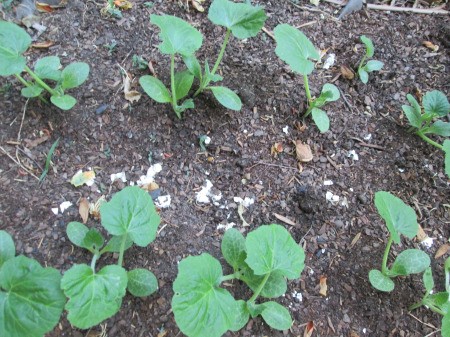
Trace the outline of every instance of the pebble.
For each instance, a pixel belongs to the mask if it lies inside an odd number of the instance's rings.
[[[357,199],[361,204],[366,204],[367,202],[367,198],[365,194],[363,192],[362,194],[358,194]]]

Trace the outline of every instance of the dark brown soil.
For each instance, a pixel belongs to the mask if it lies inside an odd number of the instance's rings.
[[[147,8],[142,0],[135,0],[133,9],[124,12],[121,20],[100,16],[101,2],[73,0],[66,7],[40,17],[47,28],[38,41],[55,41],[54,46],[43,50],[32,49],[27,53],[30,63],[42,56],[59,55],[64,65],[76,60],[90,63],[91,71],[88,82],[72,92],[79,102],[69,113],[20,97],[20,85],[10,78],[0,78],[0,86],[13,85],[0,94],[1,128],[0,178],[0,227],[13,235],[19,252],[64,272],[76,262],[88,262],[89,255],[71,245],[65,233],[67,222],[80,220],[77,204],[82,196],[96,201],[103,193],[108,199],[128,183],[111,183],[110,174],[125,171],[128,181],[137,181],[153,163],[161,163],[164,170],[155,177],[163,195],[171,194],[171,207],[161,210],[162,221],[157,239],[146,249],[135,247],[126,252],[125,260],[129,268],[145,266],[154,272],[160,283],[160,290],[151,297],[140,299],[127,295],[118,314],[103,323],[107,336],[181,336],[171,312],[172,283],[177,273],[177,262],[187,256],[207,252],[219,258],[222,232],[216,226],[233,222],[246,233],[263,224],[282,223],[304,247],[307,255],[305,269],[300,280],[291,282],[285,297],[279,301],[288,307],[295,321],[289,332],[271,331],[260,318],[253,319],[242,331],[225,336],[302,336],[307,322],[314,321],[314,336],[439,336],[440,317],[424,308],[409,313],[407,307],[420,299],[423,289],[420,276],[397,279],[394,293],[386,294],[375,291],[368,282],[368,270],[380,267],[388,232],[373,206],[373,194],[380,190],[390,191],[415,208],[423,228],[435,241],[430,249],[406,240],[393,248],[393,255],[408,247],[420,247],[430,254],[437,284],[441,287],[443,257],[434,260],[435,251],[448,240],[450,234],[449,181],[443,172],[443,154],[408,132],[401,108],[407,94],[438,89],[449,95],[449,54],[448,35],[449,17],[376,11],[363,11],[353,14],[344,21],[335,21],[338,6],[325,3],[311,10],[307,1],[260,1],[269,16],[265,26],[271,32],[279,22],[296,26],[312,23],[301,28],[316,46],[336,54],[336,64],[329,70],[317,69],[310,78],[311,93],[318,94],[323,84],[332,81],[346,96],[328,107],[332,130],[321,135],[308,117],[304,131],[295,128],[305,107],[305,96],[301,77],[292,73],[274,54],[275,42],[264,32],[247,41],[231,40],[221,67],[225,85],[237,91],[244,103],[242,111],[235,112],[222,108],[209,93],[198,97],[195,109],[186,112],[183,119],[178,120],[169,105],[158,104],[144,95],[137,103],[129,104],[123,96],[121,66],[132,75],[139,91],[138,78],[150,71],[132,68],[132,55],[139,55],[151,61],[158,77],[168,84],[168,59],[158,52],[158,29],[149,23],[150,13],[176,15],[194,24],[206,37],[198,58],[214,62],[225,31],[211,24],[205,15],[191,8],[189,12],[177,1],[154,1],[153,8]],[[382,71],[371,75],[368,85],[338,77],[340,65],[355,66],[364,52],[358,38],[363,34],[373,39],[376,50],[374,58],[386,63]],[[221,207],[196,203],[195,194],[208,178],[222,194]],[[80,168],[93,167],[97,173],[95,186],[74,188],[68,181]],[[39,177],[51,144],[59,138],[50,172],[42,185],[14,161],[19,161]],[[292,141],[298,139],[310,144],[315,159],[298,169]],[[92,328],[92,334],[72,328],[64,316],[50,336],[94,336],[100,333],[101,327]],[[243,214],[250,226],[243,229],[234,196],[255,197],[255,203]],[[334,205],[324,199],[327,190],[346,199],[348,205]],[[50,209],[65,201],[75,204],[62,214],[54,215]],[[199,148],[199,136],[207,134],[212,140],[207,154]],[[319,296],[319,279],[327,276],[328,297]],[[269,151],[275,142],[283,143],[284,151],[275,157]],[[422,45],[426,39],[441,47],[434,53]],[[290,218],[298,225],[292,226],[279,221],[274,213]],[[49,132],[51,138],[36,146],[30,142]],[[236,284],[231,291],[242,296],[249,296]],[[118,44],[111,52],[104,46],[114,41]],[[349,150],[355,150],[360,160],[348,157]],[[95,112],[103,103],[108,106],[102,114]],[[88,226],[100,226],[91,217]],[[323,180],[331,180],[334,184],[326,187]],[[294,297],[295,292],[302,294],[302,301]]]

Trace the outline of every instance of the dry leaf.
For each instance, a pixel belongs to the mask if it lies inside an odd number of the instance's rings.
[[[167,335],[168,331],[169,330],[164,330],[160,332],[159,332],[157,336],[158,337],[165,337]]]
[[[50,6],[44,3],[41,3],[37,2],[36,4],[36,8],[39,12],[50,13],[54,11],[54,9]]]
[[[23,141],[25,142],[28,149],[31,149],[37,146],[46,141],[50,138],[48,135],[45,135],[41,137],[34,140],[30,140],[26,139]]]
[[[68,1],[66,0],[46,0],[42,1],[37,1],[36,3],[37,7],[39,5],[44,6],[48,6],[52,8],[61,8],[66,7]]]
[[[328,291],[327,282],[327,277],[325,276],[321,276],[320,279],[319,284],[320,288],[319,293],[320,295],[326,297],[327,295],[327,289]]]
[[[204,8],[201,4],[202,3],[206,0],[191,0],[192,5],[196,10],[200,12],[204,12],[205,9]]]
[[[419,225],[418,233],[416,237],[417,237],[418,241],[421,242],[427,239],[428,237],[428,236],[423,229],[421,225]]]
[[[345,65],[341,65],[340,68],[341,73],[344,78],[348,80],[352,80],[355,76],[354,71],[352,69]]]
[[[103,195],[94,203],[90,203],[89,206],[89,214],[91,214],[96,220],[100,219],[100,208],[102,204],[106,202],[106,199],[104,195]]]
[[[140,97],[141,99],[141,95],[138,91],[134,90],[130,90],[131,88],[131,82],[130,78],[127,73],[123,78],[123,82],[125,98],[126,99],[132,103],[135,102],[139,101]]]
[[[439,46],[437,45],[436,45],[430,41],[423,41],[423,45],[429,49],[435,52],[437,52],[439,50]]]
[[[88,186],[92,186],[94,182],[95,175],[95,171],[88,171],[84,172],[80,169],[72,178],[70,182],[70,183],[76,187],[78,187],[84,184]]]
[[[271,155],[276,157],[279,153],[283,152],[283,147],[281,143],[276,142],[276,143],[273,144],[271,148]]]
[[[274,216],[279,220],[285,222],[285,223],[290,225],[293,226],[298,226],[295,222],[286,217],[276,213],[273,213]]]
[[[52,41],[45,41],[41,42],[38,42],[34,43],[31,45],[33,48],[40,49],[46,49],[54,45],[54,42]]]
[[[296,148],[296,153],[297,159],[301,162],[308,162],[312,160],[314,158],[313,157],[310,146],[306,144],[303,144],[302,141],[298,140],[296,140],[294,144],[295,144]]]
[[[448,244],[442,244],[438,249],[435,255],[435,259],[437,259],[441,257],[447,253],[450,249],[450,245]]]
[[[115,0],[114,3],[115,6],[122,10],[124,10],[131,9],[133,6],[131,2],[126,0]]]
[[[305,327],[305,331],[304,332],[303,337],[311,337],[315,327],[314,328],[314,323],[313,321],[309,321],[306,325]]]
[[[86,224],[89,215],[90,205],[87,199],[86,198],[82,198],[80,201],[79,208],[79,213],[82,219],[84,224]]]
[[[298,131],[303,132],[307,129],[307,128],[306,124],[301,123],[303,122],[297,121],[295,123],[295,127]]]
[[[359,337],[359,336],[356,332],[352,330],[350,333],[350,337]]]
[[[359,240],[361,236],[361,232],[357,233],[359,234],[356,234],[351,243],[349,249],[352,249],[354,246]]]
[[[250,226],[245,219],[244,220],[243,214],[246,208],[245,209],[244,205],[240,204],[238,206],[237,212],[238,210],[238,214],[242,222],[244,227],[246,227]]]

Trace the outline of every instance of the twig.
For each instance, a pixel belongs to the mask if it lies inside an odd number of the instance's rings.
[[[267,163],[261,161],[247,168],[246,169],[246,170],[250,170],[255,167],[259,165],[264,165],[272,167],[276,167],[288,169],[298,170],[298,168],[288,166],[280,165],[275,164]]]
[[[359,142],[359,145],[363,146],[380,150],[385,150],[385,147],[378,145],[374,144],[370,144],[366,143],[362,140],[358,138],[354,137],[350,137],[350,138]]]
[[[431,324],[424,322],[412,314],[410,313],[407,314],[409,315],[421,323],[431,328],[436,330],[437,328]],[[437,331],[439,331],[438,329]]]
[[[317,23],[317,20],[313,20],[313,21],[308,22],[295,27],[295,28],[299,29],[297,28],[301,28],[312,25]]]
[[[340,91],[342,99],[343,97],[344,102],[350,110],[352,113],[353,111],[353,109],[351,104],[349,103],[342,90],[338,87],[339,92]]]
[[[0,145],[0,149],[15,163],[23,169],[32,176],[38,180],[40,179],[29,170],[25,167],[13,157],[2,147]]]
[[[266,34],[274,40],[275,40],[275,37],[272,32],[271,32],[266,28],[263,26],[262,29]]]
[[[338,19],[333,16],[333,15],[321,10],[320,9],[303,6],[298,5],[293,2],[289,0],[288,1],[289,3],[295,7],[306,11],[314,12],[318,12],[328,16],[334,20],[335,21],[339,21]]]
[[[20,142],[21,140],[21,132],[23,125],[24,120],[26,112],[26,110],[29,100],[29,98],[28,98],[25,103],[23,110],[23,113],[20,126],[19,129],[19,131],[17,137],[17,141]]]
[[[386,5],[368,4],[367,3],[367,8],[370,9],[388,11],[409,12],[420,14],[439,14],[446,15],[450,14],[450,12],[446,10],[443,9],[445,5],[437,6],[439,7],[429,8],[421,8],[399,7]]]

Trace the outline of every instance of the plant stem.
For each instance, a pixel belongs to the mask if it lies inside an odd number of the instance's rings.
[[[95,273],[95,268],[96,262],[100,255],[99,251],[98,253],[97,251],[93,256],[91,263],[91,268],[94,273]]]
[[[358,65],[358,72],[359,70],[362,66],[363,66],[364,62],[366,59],[366,53],[362,58],[359,64]]]
[[[265,275],[264,278],[261,283],[258,287],[257,289],[249,300],[249,302],[255,302],[255,301],[264,287],[267,281],[271,274],[272,273],[269,273]]]
[[[123,235],[123,237],[120,248],[119,254],[118,265],[121,266],[123,265],[123,259],[125,248],[126,241],[127,237],[127,235]]]
[[[27,87],[31,87],[31,84],[24,79],[23,77],[18,74],[13,75],[25,86]],[[40,95],[38,97],[43,103],[48,104],[50,103],[44,98]]]
[[[58,92],[51,88],[36,75],[28,66],[25,66],[25,69],[36,82],[37,83],[46,90],[53,96],[54,95],[58,95]]]
[[[382,274],[386,275],[388,271],[387,264],[387,262],[391,246],[393,242],[393,240],[392,236],[390,236],[383,256],[381,272],[382,272]]]
[[[178,118],[181,118],[180,113],[176,111],[177,103],[176,93],[175,80],[175,56],[173,53],[171,56],[170,73],[171,71],[171,83],[172,101],[172,105],[174,110],[177,115]]]
[[[236,274],[237,273],[232,273],[234,274],[231,274],[224,276],[221,278],[221,282],[222,282],[235,279],[238,278]]]
[[[430,144],[440,149],[441,150],[443,150],[443,146],[440,144],[432,140],[420,131],[418,131],[415,133],[425,141]]]
[[[307,110],[303,116],[303,117],[307,117],[311,112],[313,108],[312,101],[312,97],[310,91],[308,78],[306,74],[303,76],[304,85],[307,98],[308,109]]]

